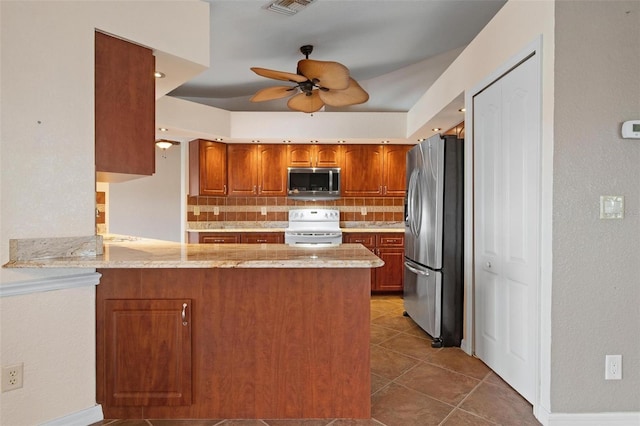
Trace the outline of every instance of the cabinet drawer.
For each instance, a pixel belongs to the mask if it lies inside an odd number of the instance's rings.
[[[378,238],[377,243],[377,247],[404,247],[404,234],[378,234],[377,237]]]
[[[368,248],[373,249],[376,245],[375,234],[343,234],[343,241],[346,243],[358,243],[363,245]]]
[[[284,242],[284,235],[281,233],[247,233],[241,235],[241,243],[250,243],[254,244],[259,243],[275,243],[275,244]]]
[[[200,243],[219,243],[217,244],[226,243],[240,243],[240,234],[226,233],[222,234],[200,234]]]

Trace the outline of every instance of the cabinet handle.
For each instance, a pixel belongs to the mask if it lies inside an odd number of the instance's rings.
[[[261,192],[261,185],[258,185],[258,192],[256,193],[260,194]]]
[[[226,195],[227,193],[227,186],[225,183],[223,186],[223,194]]]
[[[383,187],[381,184],[379,187],[379,194],[381,194],[382,196],[383,192]]]
[[[253,193],[256,194],[257,193],[256,190],[256,185],[254,185],[253,188]]]
[[[383,188],[383,195],[386,195],[387,193],[387,188],[386,184]]]
[[[184,326],[188,325],[188,322],[186,320],[186,313],[187,303],[183,303],[182,308],[181,316],[182,320],[182,325]]]

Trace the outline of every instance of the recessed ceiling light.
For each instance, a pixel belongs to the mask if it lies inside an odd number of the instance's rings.
[[[164,78],[165,76],[165,74],[159,71],[155,71],[154,73],[154,77],[157,78]]]
[[[291,143],[291,140],[283,140],[283,143]]]
[[[387,140],[384,140],[380,142],[383,144],[387,144],[391,141]]]
[[[223,141],[223,138],[215,138],[215,140],[220,142]]]
[[[253,143],[258,143],[261,141],[257,140],[252,140]]]
[[[465,112],[466,110],[466,108],[462,107],[464,108],[461,108],[457,111],[461,112]]]
[[[318,140],[310,140],[310,143],[318,143]]]
[[[344,140],[338,140],[338,143],[342,143],[340,144],[347,142]]]
[[[158,129],[159,131],[164,132],[168,131],[168,129],[163,127],[162,127]]]
[[[441,130],[441,128],[434,128],[431,130],[436,132]]]

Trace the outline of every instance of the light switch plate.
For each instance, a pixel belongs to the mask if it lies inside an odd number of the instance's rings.
[[[624,196],[620,196],[616,195],[612,196],[611,195],[607,196],[600,196],[600,219],[624,219]]]

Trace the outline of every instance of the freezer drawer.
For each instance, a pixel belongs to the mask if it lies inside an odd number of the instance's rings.
[[[404,307],[407,314],[415,322],[434,339],[432,346],[437,347],[442,345],[441,341],[442,301],[442,273],[425,268],[406,259],[404,269]]]

